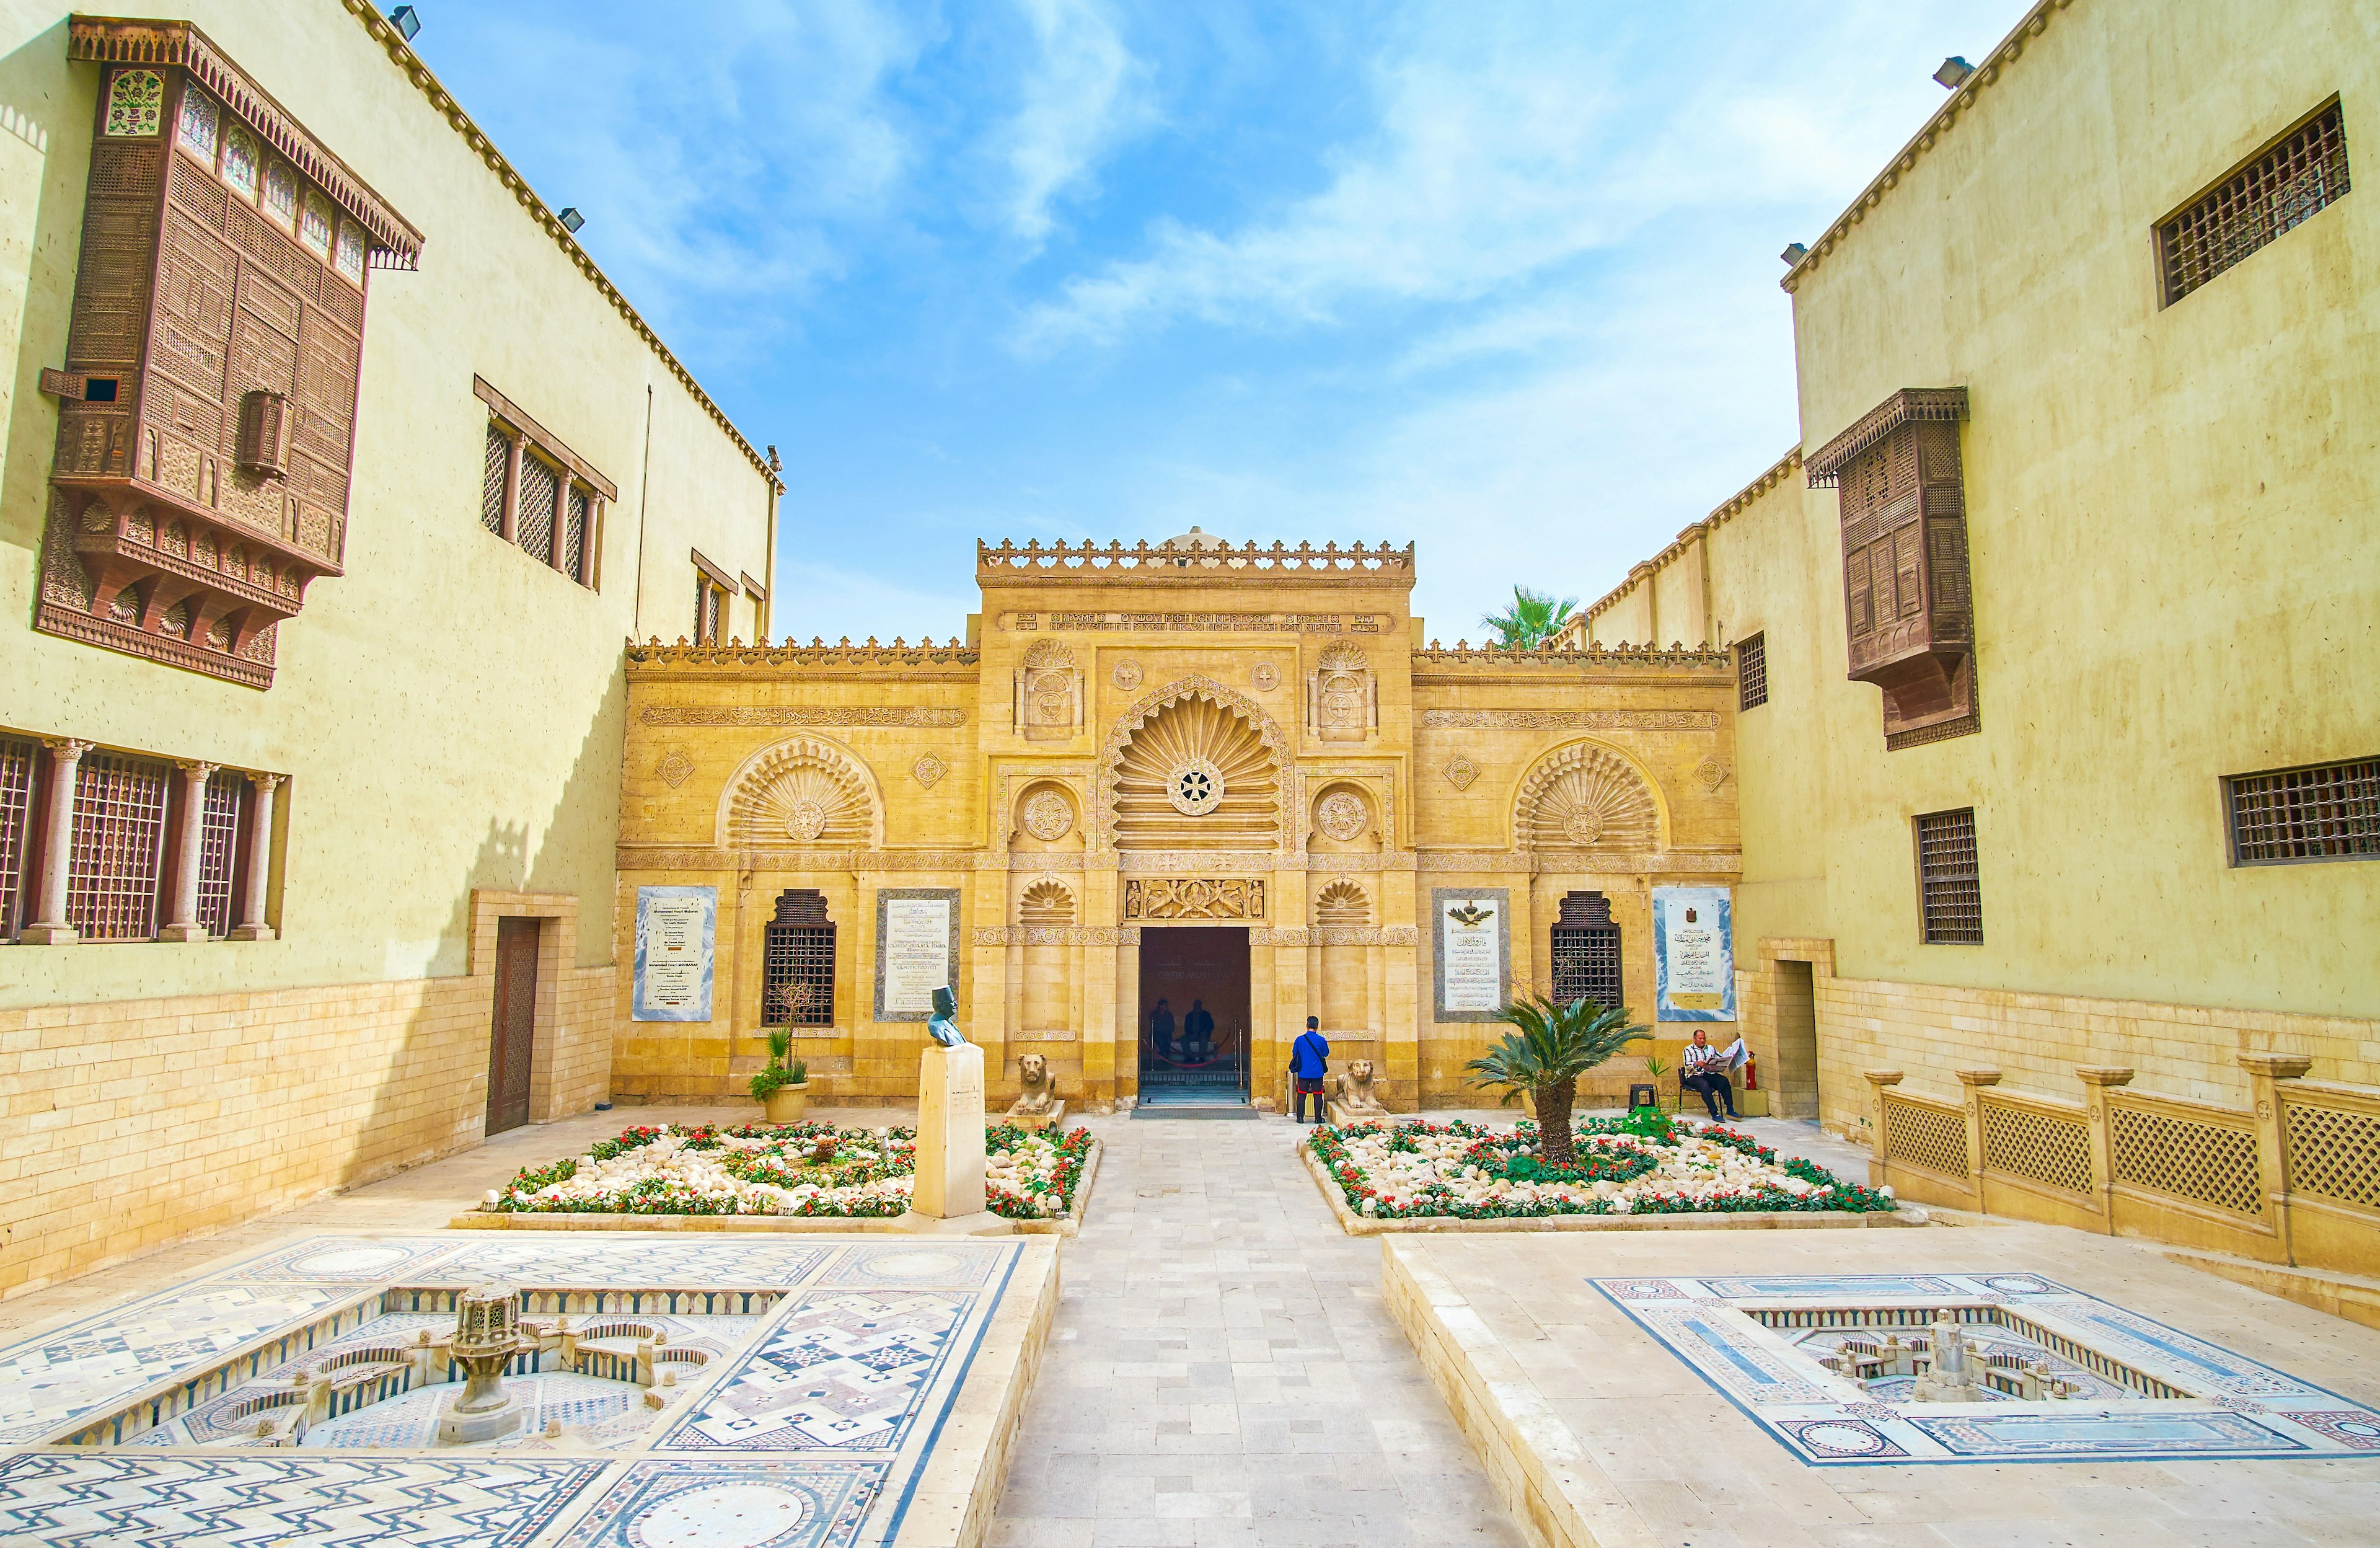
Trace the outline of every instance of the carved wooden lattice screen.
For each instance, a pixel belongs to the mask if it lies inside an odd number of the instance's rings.
[[[562,548],[560,568],[572,577],[584,582],[587,578],[585,556],[590,501],[587,491],[574,484],[568,489]]]
[[[2350,191],[2349,164],[2340,106],[2335,101],[2240,171],[2223,180],[2158,228],[2165,305],[2172,305]]]
[[[14,939],[21,910],[33,774],[38,749],[30,739],[0,738],[0,940]]]
[[[2380,856],[2380,758],[2235,776],[2228,781],[2234,864],[2246,866]]]
[[[84,755],[78,765],[70,844],[67,917],[84,941],[148,940],[155,935],[160,859],[172,769],[165,763],[94,750]]]
[[[491,533],[502,535],[504,509],[509,475],[512,441],[492,421],[487,428],[484,462],[481,522]]]
[[[1739,711],[1747,711],[1766,704],[1769,699],[1765,656],[1765,634],[1755,634],[1737,644],[1740,697]]]
[[[1608,1008],[1623,1003],[1620,928],[1610,919],[1608,900],[1600,892],[1574,891],[1565,896],[1549,936],[1554,997],[1564,1002],[1584,998]]]
[[[830,920],[822,894],[811,889],[787,889],[778,897],[773,917],[765,930],[761,1024],[794,1028],[834,1026],[835,925]]]
[[[242,793],[248,782],[245,774],[220,769],[210,777],[205,787],[201,824],[198,896],[198,920],[206,925],[210,937],[220,939],[227,936],[236,921],[233,912],[234,883]]]
[[[1919,866],[1924,938],[1927,944],[1983,944],[1975,820],[1973,809],[1921,815],[1915,819]]]
[[[553,469],[536,457],[524,457],[521,463],[520,483],[516,518],[516,532],[520,548],[534,557],[551,564],[553,546],[555,503],[559,481]]]

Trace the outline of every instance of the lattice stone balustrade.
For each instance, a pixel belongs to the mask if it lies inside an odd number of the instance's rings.
[[[1870,1069],[1873,1176],[1909,1200],[2218,1250],[2268,1262],[2358,1272],[2380,1272],[2380,1089],[2303,1079],[2311,1061],[2297,1055],[2256,1052],[2239,1055],[2252,1086],[2252,1105],[2243,1109],[2128,1090],[2130,1068],[2079,1066],[2083,1101],[2001,1090],[1997,1069],[1961,1069],[1961,1100],[1900,1091],[1901,1071]]]

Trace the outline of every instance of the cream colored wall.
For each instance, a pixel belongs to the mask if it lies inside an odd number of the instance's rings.
[[[1703,529],[1712,612],[1731,641],[1764,635],[1769,702],[1736,717],[1744,865],[1737,903],[1738,963],[1755,1023],[1768,999],[1761,955],[1831,952],[1818,1000],[1828,1121],[1856,1123],[1866,1064],[1907,1068],[1912,1089],[1951,1090],[1954,1066],[2003,1062],[2012,1080],[2070,1092],[2076,1063],[2136,1066],[2143,1088],[2237,1102],[2243,1047],[2308,1053],[2317,1078],[2372,1079],[2380,1018],[2380,866],[2350,862],[2231,868],[2220,781],[2232,773],[2380,753],[2380,555],[2365,531],[2380,481],[2366,426],[2380,408],[2378,205],[2354,192],[2170,309],[2159,310],[2153,225],[2337,91],[2352,156],[2380,142],[2380,75],[2369,8],[2320,0],[2281,6],[2192,0],[2160,10],[2156,49],[2138,47],[2138,17],[2102,0],[2077,0],[2049,22],[1794,286],[1803,445],[1820,445],[1900,387],[1967,385],[1973,410],[1961,436],[1975,604],[1981,733],[1888,753],[1876,689],[1847,681],[1837,499],[1799,472],[1721,508]],[[1917,813],[1973,804],[1978,813],[1985,945],[1921,944],[1910,820]],[[1600,641],[1641,635],[1652,595],[1675,596],[1689,581],[1674,547],[1658,579],[1608,600],[1585,631]]]
[[[1842,627],[1829,542],[1806,534],[1809,640],[1829,731],[1829,921],[1844,975],[2368,1018],[2380,1012],[2380,865],[2228,866],[2220,778],[2233,773],[2380,751],[2380,551],[2369,539],[2380,473],[2366,428],[2380,412],[2380,204],[2360,189],[2169,309],[2159,311],[2152,225],[2335,92],[2342,97],[2350,154],[2368,162],[2380,143],[2380,22],[2353,0],[2182,0],[2159,9],[2156,48],[2141,48],[2137,14],[2101,0],[2063,10],[1835,252],[1802,276],[1794,299],[1804,445],[1818,445],[1898,387],[1965,384],[1973,408],[1963,435],[1983,733],[1896,754],[1883,751],[1874,690],[1841,682]],[[1985,945],[1919,944],[1908,815],[1973,803],[1978,811]],[[1802,774],[1772,765],[1763,800],[1798,800]],[[1803,519],[1832,539],[1833,495],[1813,491]]]
[[[35,389],[39,368],[63,359],[98,67],[65,60],[65,6],[0,0],[0,205],[15,213],[0,234],[0,330],[14,349],[0,484],[0,607],[15,665],[0,681],[0,725],[287,774],[289,831],[277,942],[6,948],[0,1005],[38,1005],[461,974],[466,965],[472,887],[569,893],[587,908],[580,960],[608,961],[624,698],[618,642],[633,629],[674,639],[692,630],[692,545],[727,567],[765,577],[766,477],[345,8],[321,0],[234,0],[163,9],[190,18],[426,235],[419,273],[371,273],[345,578],[316,582],[299,616],[281,629],[276,684],[264,694],[28,630],[55,410]],[[479,372],[620,487],[601,530],[599,592],[589,592],[486,532],[479,521],[484,408],[471,394]]]

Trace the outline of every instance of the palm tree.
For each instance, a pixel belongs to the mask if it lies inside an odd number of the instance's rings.
[[[1472,1086],[1504,1088],[1503,1103],[1510,1104],[1524,1090],[1532,1095],[1541,1129],[1541,1157],[1548,1165],[1568,1166],[1573,1163],[1571,1119],[1577,1078],[1620,1054],[1627,1044],[1652,1037],[1651,1028],[1632,1022],[1626,1006],[1606,1007],[1585,998],[1562,1002],[1544,993],[1521,998],[1495,1012],[1495,1018],[1515,1028],[1486,1054],[1464,1067]]]
[[[1579,603],[1576,598],[1560,599],[1515,585],[1513,604],[1507,613],[1483,615],[1482,625],[1499,635],[1494,643],[1505,649],[1532,649],[1559,633]]]

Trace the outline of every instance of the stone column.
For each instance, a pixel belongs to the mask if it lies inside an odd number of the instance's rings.
[[[507,542],[516,542],[518,506],[526,437],[516,434],[509,437],[505,482],[500,515],[500,536]]]
[[[1985,1211],[1985,1150],[1982,1111],[1985,1091],[2001,1081],[2002,1073],[1995,1067],[1978,1067],[1954,1070],[1961,1084],[1967,1158],[1968,1183],[1972,1195],[1972,1207],[1979,1213]]]
[[[918,1122],[911,1209],[899,1222],[904,1230],[938,1235],[1004,1235],[1013,1231],[1009,1222],[986,1211],[985,1099],[983,1047],[964,1043],[949,1048],[930,1043],[921,1054]]]
[[[198,920],[198,898],[207,784],[219,766],[206,762],[176,762],[183,776],[182,823],[171,920],[158,932],[161,942],[201,942],[210,938],[207,927]]]
[[[2086,1087],[2093,1180],[2107,1233],[2115,1236],[2112,1127],[2109,1091],[2128,1085],[2135,1072],[2128,1067],[2078,1067],[2075,1073]]]
[[[2274,1232],[2284,1262],[2295,1264],[2289,1204],[2289,1164],[2285,1128],[2285,1114],[2277,1084],[2303,1077],[2311,1067],[2311,1059],[2302,1055],[2266,1052],[2239,1053],[2237,1060],[2250,1077],[2261,1176],[2264,1187],[2265,1225]]]
[[[1903,1080],[1903,1072],[1899,1069],[1864,1069],[1862,1074],[1871,1086],[1872,1152],[1869,1186],[1879,1187],[1888,1183],[1887,1089]]]
[[[255,793],[250,836],[248,882],[242,914],[243,922],[230,930],[229,939],[239,941],[271,941],[276,934],[264,919],[268,893],[275,788],[282,781],[280,774],[260,774],[249,775]]]
[[[73,944],[79,940],[79,932],[67,920],[68,870],[71,853],[75,793],[79,760],[94,744],[84,740],[56,739],[46,742],[53,755],[37,919],[24,927],[18,939],[24,944]]]

